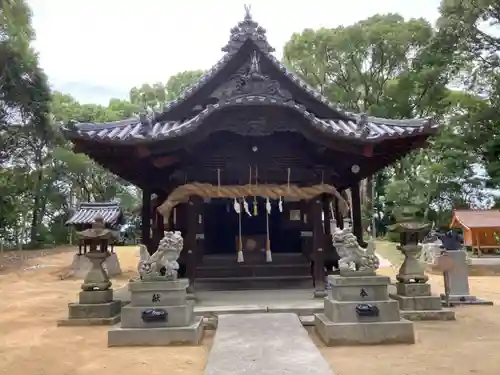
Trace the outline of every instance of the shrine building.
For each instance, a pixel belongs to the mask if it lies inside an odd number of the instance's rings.
[[[323,96],[286,67],[273,55],[274,49],[267,41],[265,29],[258,25],[247,10],[244,20],[231,30],[229,42],[222,48],[224,56],[177,99],[166,103],[161,112],[111,123],[71,123],[63,128],[64,135],[73,142],[75,152],[83,153],[118,176],[142,189],[142,241],[153,253],[165,230],[180,230],[184,239],[184,248],[180,260],[183,271],[190,281],[190,289],[254,289],[313,288],[314,279],[317,295],[324,293],[325,262],[331,265],[338,257],[332,244],[329,222],[333,217],[341,228],[344,217],[351,216],[353,231],[360,244],[364,244],[360,200],[360,182],[414,150],[425,146],[427,138],[438,130],[438,125],[431,119],[393,120],[347,112]]]

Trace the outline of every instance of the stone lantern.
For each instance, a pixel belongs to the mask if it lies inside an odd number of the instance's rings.
[[[428,282],[428,277],[425,273],[424,268],[419,261],[419,257],[423,247],[420,240],[430,230],[431,225],[426,223],[422,223],[412,220],[402,220],[395,224],[389,227],[389,230],[400,234],[400,242],[397,248],[404,256],[404,260],[396,277],[398,282],[407,284],[412,282],[423,283]]]
[[[90,249],[85,256],[91,261],[92,266],[87,274],[81,287],[83,291],[99,291],[103,292],[109,290],[112,284],[106,272],[103,267],[103,263],[111,254],[108,250],[109,243],[118,238],[118,232],[106,228],[105,225],[104,218],[100,216],[97,216],[91,228],[76,233],[77,235]]]
[[[91,268],[87,274],[81,286],[82,291],[79,294],[79,303],[69,303],[69,319],[59,321],[59,325],[98,325],[115,324],[120,320],[121,302],[113,300],[113,291],[111,287],[112,284],[103,266],[103,262],[112,254],[108,251],[108,246],[110,242],[118,237],[118,232],[105,228],[104,218],[100,217],[96,217],[92,227],[83,231],[77,232],[77,236],[91,249],[84,255],[91,261]]]
[[[396,276],[397,281],[396,286],[396,294],[391,294],[391,298],[398,301],[402,316],[410,320],[455,320],[455,315],[453,311],[442,309],[441,297],[431,295],[431,286],[427,282],[429,278],[425,273],[424,268],[419,259],[423,246],[421,242],[426,234],[431,230],[431,223],[424,223],[416,219],[413,212],[405,211],[399,218],[398,222],[390,227],[389,230],[400,234],[400,243],[397,248],[404,256],[404,260]]]

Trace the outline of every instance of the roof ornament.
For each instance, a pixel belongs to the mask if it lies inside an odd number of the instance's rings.
[[[140,131],[139,129],[140,134],[144,136],[148,135],[152,127],[150,118],[149,117],[146,113],[141,113],[139,116],[139,120],[141,124]]]
[[[222,49],[222,51],[231,54],[236,53],[245,42],[250,38],[262,52],[267,54],[275,51],[275,49],[269,45],[266,35],[266,30],[256,22],[253,19],[251,12],[251,6],[247,4],[244,5],[245,13],[244,20],[240,22],[229,31],[231,33],[229,42]]]
[[[245,21],[250,21],[252,20],[251,11],[251,5],[249,4],[244,4],[245,15],[244,18]]]
[[[369,136],[371,132],[371,131],[368,125],[368,116],[364,113],[362,113],[359,117],[359,118],[356,124],[357,126],[358,134],[362,136],[364,138]]]

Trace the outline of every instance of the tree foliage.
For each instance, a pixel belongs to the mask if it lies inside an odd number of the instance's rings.
[[[374,16],[346,27],[338,27],[333,29],[305,30],[299,34],[294,34],[284,49],[284,59],[286,64],[322,93],[348,110],[367,113],[373,116],[391,118],[433,117],[444,124],[440,135],[430,140],[430,148],[412,153],[391,167],[379,173],[375,178],[375,195],[371,196],[371,186],[367,187],[368,203],[372,203],[375,211],[369,214],[378,219],[380,229],[392,219],[398,208],[410,205],[425,219],[439,219],[435,215],[446,217],[452,207],[459,205],[474,206],[484,198],[484,182],[478,178],[475,167],[482,160],[469,146],[470,130],[466,115],[472,107],[481,107],[482,103],[476,97],[461,91],[450,90],[450,86],[460,70],[456,62],[455,50],[449,46],[447,36],[436,32],[432,25],[422,19],[407,19],[395,14]]]
[[[399,210],[409,205],[423,218],[446,224],[451,208],[483,206],[491,194],[485,187],[500,187],[500,83],[498,50],[500,39],[497,28],[500,12],[500,4],[492,0],[443,0],[440,8],[441,16],[436,28],[423,19],[405,19],[398,14],[375,15],[352,25],[334,28],[308,29],[292,35],[284,47],[284,63],[322,93],[348,110],[389,118],[433,117],[443,124],[441,133],[431,139],[428,148],[414,152],[369,180],[366,189],[367,215],[374,217],[380,232],[397,216]],[[0,11],[0,238],[12,245],[19,241],[33,244],[66,242],[67,231],[63,224],[76,202],[118,200],[129,210],[138,203],[139,193],[135,188],[97,165],[84,155],[72,153],[71,146],[59,133],[59,126],[71,120],[83,122],[104,122],[130,118],[146,108],[158,110],[167,102],[176,98],[204,74],[202,70],[180,72],[164,82],[140,85],[131,89],[128,100],[112,98],[108,105],[84,104],[69,95],[59,92],[50,93],[46,78],[30,45],[34,37],[29,8],[24,0],[2,0]]]

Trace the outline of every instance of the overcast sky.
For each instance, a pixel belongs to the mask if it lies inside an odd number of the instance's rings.
[[[195,69],[207,69],[221,57],[220,49],[228,40],[230,29],[244,18],[244,4],[251,3],[253,19],[267,29],[268,40],[277,50],[277,55],[281,58],[281,48],[294,32],[299,32],[306,28],[335,27],[341,25],[348,25],[378,13],[399,13],[406,17],[423,17],[434,23],[438,16],[439,0],[310,0],[303,2],[275,0],[188,0],[182,1],[148,0],[28,0],[34,13],[33,22],[38,37],[34,46],[39,53],[41,65],[48,75],[53,88],[71,94],[80,101],[106,104],[111,97],[127,98],[130,88],[143,83],[166,82],[169,76],[181,71]]]

